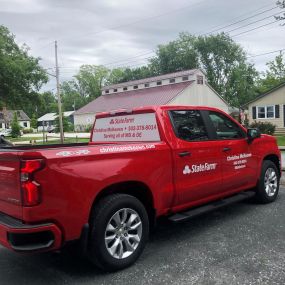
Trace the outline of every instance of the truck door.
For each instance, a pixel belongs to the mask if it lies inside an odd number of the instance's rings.
[[[208,111],[210,128],[214,130],[215,139],[220,145],[220,151],[222,154],[222,191],[234,191],[242,188],[244,189],[251,186],[255,183],[257,163],[258,159],[255,154],[251,150],[251,145],[248,143],[245,131],[235,122],[227,116],[219,112],[213,111]]]
[[[220,192],[221,186],[221,153],[219,143],[215,142],[211,142],[202,116],[200,110],[174,110],[169,112],[170,117],[174,133],[175,134],[173,140],[175,143],[173,147],[174,167],[174,175],[176,192],[174,205],[185,205],[202,199],[207,198]]]

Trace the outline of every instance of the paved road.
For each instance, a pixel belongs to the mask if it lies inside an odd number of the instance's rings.
[[[275,203],[267,205],[260,205],[247,202],[242,202],[209,214],[183,224],[172,224],[166,221],[160,221],[156,233],[152,236],[149,244],[140,260],[132,267],[120,272],[110,274],[102,273],[87,262],[78,260],[68,253],[39,255],[35,256],[21,256],[0,248],[0,285],[27,284],[114,284],[118,285],[123,284],[237,284],[285,284],[285,188],[281,189],[279,198]]]

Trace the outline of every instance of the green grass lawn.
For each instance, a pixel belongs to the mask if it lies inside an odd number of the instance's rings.
[[[20,137],[16,138],[8,137],[6,139],[12,142],[19,142],[24,141],[37,140],[41,140],[44,138],[41,136],[37,137]]]
[[[8,140],[12,142],[19,142],[26,141],[43,140],[43,139],[42,135],[41,137],[28,137],[10,138],[5,138]],[[82,143],[89,142],[89,138],[65,138],[64,143]],[[48,138],[48,141],[43,143],[44,142],[37,142],[36,145],[49,144],[61,144],[60,139],[53,140],[53,138]]]
[[[285,136],[278,136],[276,137],[278,145],[281,146],[285,146]]]
[[[85,143],[89,142],[89,139],[87,138],[65,138],[64,143],[66,144],[71,143],[69,144],[74,143]],[[45,144],[59,144],[62,142],[59,140],[53,140],[49,141],[44,143]],[[39,144],[44,144],[42,143],[36,143]]]

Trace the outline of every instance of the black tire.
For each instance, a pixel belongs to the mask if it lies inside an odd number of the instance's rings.
[[[262,166],[260,178],[256,187],[256,200],[261,203],[270,203],[276,200],[279,190],[280,174],[277,167],[276,167],[275,163],[269,160],[264,160]],[[271,170],[274,171],[276,176],[276,186],[277,186],[275,191],[274,194],[269,195],[266,190],[266,172]]]
[[[136,261],[143,251],[148,239],[149,231],[149,222],[148,215],[142,203],[136,198],[132,196],[124,194],[115,194],[102,198],[94,207],[90,220],[89,254],[90,260],[97,266],[106,271],[116,271],[128,267]],[[141,237],[139,242],[137,242],[137,246],[133,252],[128,256],[120,259],[113,256],[109,252],[105,240],[106,229],[114,215],[119,211],[123,211],[125,209],[132,211],[138,215],[141,222],[142,227],[140,227],[140,231]],[[126,249],[126,244],[124,243],[125,248],[122,245],[122,241],[123,237],[120,238],[121,247]],[[129,231],[133,231],[130,228]]]

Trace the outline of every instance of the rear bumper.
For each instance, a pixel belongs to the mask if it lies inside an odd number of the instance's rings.
[[[50,223],[31,225],[25,224],[21,221],[12,217],[6,215],[0,212],[0,243],[4,246],[14,251],[26,253],[31,252],[35,252],[50,251],[55,250],[61,247],[62,239],[62,234],[59,228],[54,224]]]

